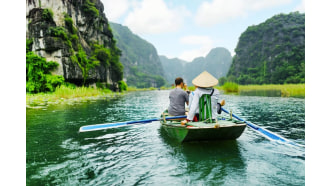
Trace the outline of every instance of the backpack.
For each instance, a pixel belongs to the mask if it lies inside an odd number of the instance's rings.
[[[213,88],[211,94],[204,94],[200,97],[199,102],[199,121],[205,121],[206,119],[206,122],[212,122],[212,108],[211,97],[213,94],[214,90]]]

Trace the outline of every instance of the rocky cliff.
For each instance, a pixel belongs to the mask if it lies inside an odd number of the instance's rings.
[[[235,50],[236,54],[233,58],[233,62],[227,75],[228,80],[237,82],[240,84],[271,84],[294,83],[305,83],[305,15],[298,12],[292,12],[294,13],[276,15],[257,25],[249,26],[240,36],[239,41]]]
[[[66,81],[77,84],[102,82],[114,85],[123,78],[123,67],[119,60],[120,50],[116,48],[116,44],[110,27],[107,18],[103,12],[104,8],[100,0],[26,0],[26,36],[28,40],[32,41],[31,47],[33,52],[49,61],[54,61],[59,64],[58,69],[52,73],[58,75],[62,75]]]

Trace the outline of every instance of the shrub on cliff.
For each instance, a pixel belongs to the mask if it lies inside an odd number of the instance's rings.
[[[83,5],[83,7],[82,5],[84,13],[88,15],[89,17],[94,18],[98,17],[99,16],[99,12],[97,8],[96,8],[94,3],[93,3],[88,0],[86,0]]]
[[[42,18],[47,21],[51,21],[52,23],[53,19],[53,16],[54,14],[52,10],[50,9],[44,9],[42,14]]]
[[[51,75],[51,70],[55,69],[58,65],[58,63],[52,61],[46,62],[45,58],[43,58],[37,55],[32,52],[28,52],[27,54],[26,52],[26,91],[30,93],[46,92],[49,91],[53,92],[57,86],[61,85],[64,81],[64,80],[63,76],[53,75]]]
[[[128,87],[126,83],[123,81],[119,81],[118,83],[119,89],[122,93],[122,91],[127,91],[127,87]]]

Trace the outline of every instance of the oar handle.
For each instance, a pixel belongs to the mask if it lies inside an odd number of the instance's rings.
[[[91,131],[102,130],[110,128],[120,127],[128,125],[140,123],[140,124],[149,123],[153,121],[158,121],[163,119],[157,118],[152,118],[154,119],[150,119],[140,120],[130,121],[114,123],[96,124],[92,125],[88,125],[80,127],[79,132],[87,132]],[[182,116],[175,116],[165,117],[166,120],[171,119],[176,119],[185,118],[188,116],[184,115]]]
[[[175,116],[165,117],[166,120],[173,119],[180,119],[188,117],[185,115],[182,116]],[[160,120],[162,119],[157,119]]]

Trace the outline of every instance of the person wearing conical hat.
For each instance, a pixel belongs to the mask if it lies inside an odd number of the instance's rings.
[[[212,87],[218,84],[218,80],[216,78],[206,71],[205,71],[200,74],[194,79],[193,78],[192,84],[196,86],[197,87],[194,93],[188,114],[186,121],[191,121],[194,119],[196,112],[198,115],[199,105],[199,101],[200,97],[204,94],[208,94],[211,95],[212,116],[212,119],[215,119],[217,115],[217,105],[219,97],[220,94],[218,90]],[[222,105],[226,104],[224,100],[222,100],[221,105]],[[197,117],[196,116],[195,121]]]

